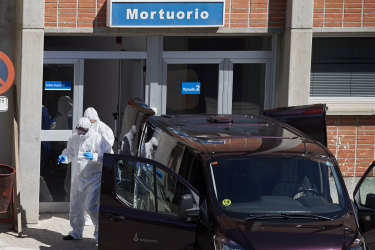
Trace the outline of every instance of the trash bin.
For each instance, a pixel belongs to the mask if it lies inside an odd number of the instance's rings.
[[[9,203],[12,197],[15,170],[13,167],[6,165],[0,164],[0,213],[6,213],[8,210]]]

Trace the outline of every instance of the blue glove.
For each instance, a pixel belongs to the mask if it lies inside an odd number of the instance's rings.
[[[93,160],[93,154],[90,152],[85,152],[84,155],[87,159]]]
[[[64,155],[60,155],[57,160],[57,164],[61,164],[59,163],[66,161],[66,156]]]

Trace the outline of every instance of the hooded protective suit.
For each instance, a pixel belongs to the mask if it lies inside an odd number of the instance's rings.
[[[73,230],[69,234],[75,239],[81,239],[84,226],[84,212],[87,211],[93,221],[95,228],[94,236],[98,241],[98,224],[99,202],[103,154],[112,151],[108,143],[96,132],[90,129],[91,125],[90,120],[84,117],[79,119],[77,127],[87,129],[88,131],[85,135],[73,134],[69,139],[67,148],[63,150],[62,155],[66,156],[62,162],[63,163],[67,163],[72,162],[72,172],[71,170],[72,179],[70,195],[70,224]],[[88,152],[92,154],[92,160],[83,154]]]
[[[110,127],[105,124],[106,123],[101,122],[98,116],[97,112],[94,108],[90,107],[86,109],[84,113],[84,117],[86,117],[91,121],[95,120],[97,122],[93,122],[91,126],[91,129],[99,133],[108,143],[112,147],[114,143],[115,140],[113,132]]]

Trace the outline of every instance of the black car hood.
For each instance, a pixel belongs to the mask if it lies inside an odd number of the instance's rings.
[[[296,220],[292,219],[284,220],[254,220],[235,222],[236,226],[232,225],[224,231],[228,238],[233,240],[247,249],[304,249],[341,249],[350,244],[358,233],[353,216],[346,216],[334,220],[320,221]]]

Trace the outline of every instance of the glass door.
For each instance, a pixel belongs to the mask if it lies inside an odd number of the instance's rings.
[[[163,65],[164,66],[162,98],[163,106],[163,114],[167,114],[172,115],[181,114],[204,113],[208,114],[221,113],[223,108],[218,104],[222,103],[222,95],[223,89],[222,85],[223,81],[223,60],[219,59],[210,60],[206,59],[197,60],[191,59],[167,59]]]
[[[268,108],[269,106],[272,91],[270,89],[270,70],[271,60],[257,59],[228,59],[228,71],[230,75],[228,78],[228,82],[227,107],[228,113],[235,114],[262,114],[264,108]]]
[[[170,115],[181,114],[201,113],[212,114],[216,113],[221,114],[258,114],[262,113],[263,109],[270,107],[274,92],[271,86],[271,59],[234,59],[230,58],[208,59],[184,59],[164,59],[163,70],[162,113]]]
[[[70,165],[57,164],[57,158],[65,147],[69,138],[72,134],[74,127],[78,120],[82,115],[82,108],[83,86],[83,75],[81,72],[83,68],[83,60],[71,59],[51,60],[44,60],[43,79],[42,118],[41,137],[40,184],[40,212],[65,212],[69,211],[70,182]]]

